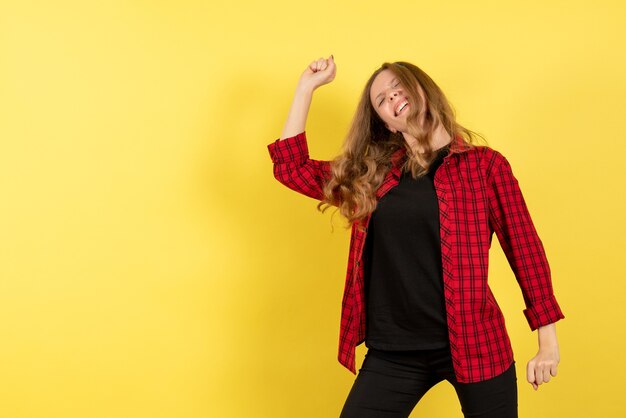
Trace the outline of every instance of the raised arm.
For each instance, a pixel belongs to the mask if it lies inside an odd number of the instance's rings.
[[[305,70],[300,77],[282,134],[280,140],[294,136],[304,131],[307,118],[314,90],[323,85],[329,83],[334,79],[336,72],[336,66],[334,62],[334,58],[332,55],[327,59],[321,58],[311,63]]]
[[[335,78],[336,70],[333,55],[326,59],[321,58],[309,64],[300,77],[283,131],[280,138],[267,146],[274,165],[273,171],[276,179],[289,188],[305,195],[319,200],[323,200],[323,186],[331,175],[330,162],[310,159],[305,134],[305,126],[314,90],[320,86],[329,83]]]

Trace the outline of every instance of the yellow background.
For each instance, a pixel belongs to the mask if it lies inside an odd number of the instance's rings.
[[[625,225],[624,124],[626,89],[624,3],[620,1],[400,1],[232,2],[119,0],[115,1],[1,1],[0,15],[0,418],[337,417],[355,377],[336,361],[340,306],[349,239],[340,217],[317,214],[314,201],[290,191],[274,181],[266,145],[279,137],[298,76],[311,60],[334,53],[338,67],[336,80],[316,93],[307,128],[313,158],[330,159],[338,152],[359,94],[370,73],[385,60],[408,60],[420,66],[442,87],[457,110],[460,123],[479,132],[512,163],[551,263],[555,292],[567,318],[557,325],[561,351],[559,375],[536,392],[525,381],[525,363],[536,353],[537,343],[524,318],[522,296],[496,240],[492,251],[491,284],[505,314],[516,357],[521,417],[625,417],[624,387]],[[453,387],[444,382],[428,392],[412,416],[462,417]],[[358,348],[358,367],[365,350]]]

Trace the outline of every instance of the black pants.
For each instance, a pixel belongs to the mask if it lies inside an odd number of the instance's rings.
[[[489,380],[473,383],[457,383],[454,373],[449,346],[442,349],[403,351],[383,351],[369,348],[362,366],[345,403],[340,418],[393,418],[408,417],[417,403],[430,388],[444,379],[450,382],[455,388],[465,418],[517,418],[517,381],[514,361],[507,371]]]

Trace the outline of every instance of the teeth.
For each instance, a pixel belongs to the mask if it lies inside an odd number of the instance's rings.
[[[402,103],[396,112],[396,117],[408,104],[408,102],[406,101],[403,103]]]

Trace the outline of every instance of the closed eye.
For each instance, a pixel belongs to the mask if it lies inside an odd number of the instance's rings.
[[[399,81],[395,83],[392,87],[392,88],[396,88],[401,84]],[[378,106],[379,107],[381,106],[385,99],[385,97],[384,97],[379,101]]]

